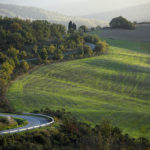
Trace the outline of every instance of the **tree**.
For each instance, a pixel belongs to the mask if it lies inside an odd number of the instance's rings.
[[[127,19],[122,17],[122,16],[114,18],[113,18],[110,23],[110,27],[113,28],[117,28],[130,29],[135,29],[135,25],[131,22],[127,20]]]
[[[73,22],[72,27],[75,31],[77,28],[76,24],[74,23]]]
[[[9,39],[8,43],[11,45],[12,45],[17,48],[19,48],[19,49],[23,47],[25,40],[21,33],[17,32],[13,32],[8,34],[9,38],[7,39]]]
[[[20,54],[20,58],[23,59],[26,57],[27,57],[27,55],[26,51],[21,51]]]
[[[54,45],[50,45],[48,49],[48,53],[52,55],[52,53],[53,55],[56,50],[56,47]]]
[[[62,43],[59,47],[59,48],[61,51],[65,51],[65,48],[63,44]]]
[[[55,52],[54,57],[54,59],[61,60],[65,57],[64,56],[61,50],[59,49]]]
[[[107,53],[109,47],[107,43],[105,42],[107,41],[100,41],[96,43],[95,51],[98,53],[102,54]]]
[[[27,72],[29,69],[30,68],[28,63],[26,61],[22,61],[20,65],[21,67],[24,71],[25,72]]]
[[[95,44],[100,40],[98,36],[96,35],[85,34],[84,37],[85,42],[91,43]]]
[[[79,30],[79,32],[83,33],[84,31],[85,33],[89,31],[88,30],[87,26],[83,25],[81,26],[80,26],[78,30]]]
[[[1,64],[7,60],[8,60],[8,57],[4,54],[1,52],[0,53],[0,64]]]
[[[73,24],[71,20],[68,25],[68,30],[71,30],[72,28],[72,24]]]
[[[17,48],[12,47],[10,48],[9,48],[7,52],[8,56],[8,57],[13,58],[17,57],[18,53],[19,55],[19,50],[15,49]]]
[[[96,30],[100,30],[101,28],[101,26],[99,24],[97,27],[96,25]]]
[[[18,23],[17,22],[13,22],[11,25],[12,32],[13,31],[18,31],[22,30],[22,26]]]
[[[19,54],[19,50],[15,49],[17,48],[12,47],[8,49],[7,53],[8,57],[13,59],[15,63],[15,64],[19,64],[18,56]]]
[[[48,58],[48,54],[46,48],[42,48],[40,52],[39,53],[40,58],[43,60],[47,60]]]
[[[68,48],[75,48],[79,46],[80,44],[80,46],[83,45],[84,41],[83,36],[80,35],[79,32],[72,32],[74,33],[70,33],[66,38],[66,45],[68,45]]]
[[[35,46],[34,44],[33,49],[34,54],[37,54],[38,50],[38,46],[36,44]]]
[[[71,21],[70,21],[68,25],[68,29],[69,33],[70,33],[74,32],[77,28],[76,24]]]
[[[6,89],[7,84],[5,80],[0,78],[0,96],[4,96]]]
[[[83,48],[84,54],[85,54],[89,56],[90,56],[94,53],[93,52],[90,46],[86,45],[85,44]]]
[[[1,67],[0,72],[0,78],[5,80],[8,81],[11,77],[12,72],[13,74],[14,67],[10,64],[8,62],[4,62]]]

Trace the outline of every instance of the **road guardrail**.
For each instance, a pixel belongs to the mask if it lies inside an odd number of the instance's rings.
[[[25,115],[31,115],[36,116],[43,117],[47,118],[50,122],[43,124],[31,127],[23,128],[24,129],[19,129],[19,128],[15,130],[15,129],[11,131],[12,130],[8,131],[5,131],[0,133],[0,135],[11,134],[20,132],[27,131],[34,129],[40,128],[43,127],[48,126],[54,123],[54,119],[52,117],[45,115],[41,114],[27,113],[22,113]]]

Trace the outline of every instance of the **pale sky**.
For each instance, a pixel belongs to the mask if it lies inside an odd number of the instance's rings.
[[[32,6],[36,7],[45,8],[51,11],[56,11],[62,13],[66,15],[72,15],[76,16],[83,15],[100,12],[109,11],[127,7],[134,6],[146,3],[150,3],[150,0],[0,0],[0,3],[19,4],[18,5]]]

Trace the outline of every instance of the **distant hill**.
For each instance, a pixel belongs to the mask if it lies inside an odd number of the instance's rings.
[[[149,22],[150,20],[150,3],[146,4],[144,4],[132,7],[127,8],[114,11],[100,13],[92,14],[90,14],[82,17],[97,19],[99,19],[104,21],[108,21],[107,22],[111,20],[113,18],[119,16],[123,16],[127,18],[132,21],[143,22]]]
[[[45,10],[43,9],[32,7],[27,7],[15,5],[1,4],[0,5],[0,16],[17,17],[24,19],[28,19],[35,20],[37,19],[42,20],[47,20],[54,23],[60,23],[66,25],[67,25],[70,20],[74,21],[79,26],[84,24],[85,25],[89,27],[93,27],[99,25],[103,26],[107,25],[107,23],[94,19],[81,18],[77,17],[72,17],[66,16],[56,12],[50,11]]]

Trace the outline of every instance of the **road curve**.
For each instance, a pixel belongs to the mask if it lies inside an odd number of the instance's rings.
[[[53,123],[54,121],[54,119],[48,116],[39,114],[31,114],[30,116],[26,114],[21,115],[11,114],[0,114],[0,116],[4,116],[5,117],[10,116],[16,118],[22,118],[28,121],[28,124],[22,127],[12,129],[0,131],[0,135],[15,133],[19,132],[26,131],[33,129],[38,128],[45,126],[47,126]],[[36,116],[33,116],[34,115]]]

